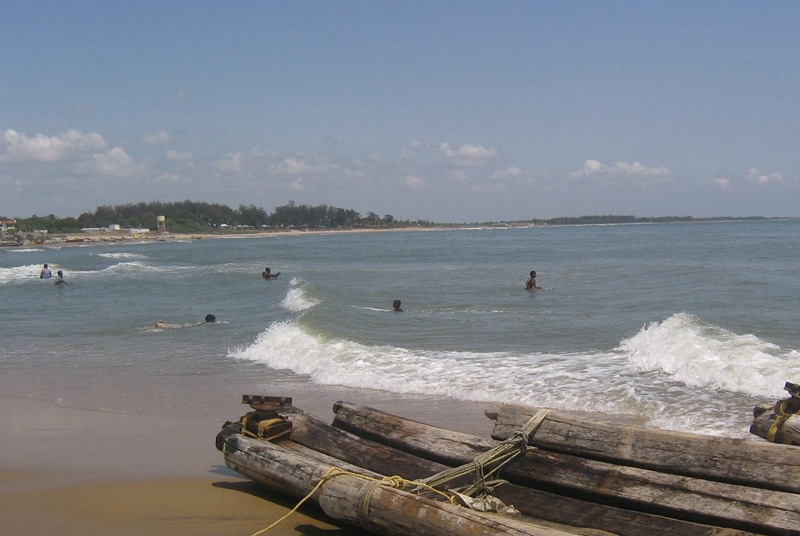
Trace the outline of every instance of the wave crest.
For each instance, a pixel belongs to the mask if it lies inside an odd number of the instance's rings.
[[[621,342],[617,349],[627,354],[631,362],[641,371],[648,372],[653,371],[662,372],[689,386],[707,387],[745,393],[755,396],[783,396],[782,389],[787,378],[800,376],[800,362],[796,350],[785,350],[774,344],[766,342],[753,335],[739,335],[716,326],[705,324],[692,315],[680,312],[660,322],[654,322],[644,327],[634,336]]]
[[[281,307],[288,311],[298,313],[309,309],[319,304],[320,301],[310,296],[307,290],[307,285],[294,277],[290,282],[290,288],[281,303]]]

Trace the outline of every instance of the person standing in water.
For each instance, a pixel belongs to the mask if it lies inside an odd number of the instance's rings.
[[[55,285],[68,285],[64,279],[63,271],[59,270],[57,273],[57,278],[55,282]]]
[[[525,288],[526,291],[540,289],[543,287],[536,286],[536,271],[532,271],[531,270],[529,279],[526,281]]]
[[[40,273],[40,279],[47,279],[52,278],[52,274],[51,270],[48,265],[48,264],[45,263]]]

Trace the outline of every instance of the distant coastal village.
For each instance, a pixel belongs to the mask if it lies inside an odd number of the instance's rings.
[[[132,239],[163,239],[169,233],[190,235],[194,238],[210,235],[254,234],[268,232],[287,232],[413,229],[453,229],[469,227],[512,227],[668,223],[775,219],[762,217],[736,217],[696,218],[689,216],[644,217],[623,215],[587,216],[507,221],[460,223],[437,223],[427,220],[400,220],[389,214],[382,216],[370,211],[365,217],[355,210],[325,205],[297,205],[291,201],[269,213],[259,207],[241,205],[236,209],[221,204],[187,201],[180,202],[153,202],[99,207],[92,213],[84,213],[77,217],[59,218],[53,215],[11,219],[0,215],[0,243],[7,246],[12,245]]]

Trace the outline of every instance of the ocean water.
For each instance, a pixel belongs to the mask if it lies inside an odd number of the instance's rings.
[[[800,382],[798,281],[800,277],[800,221],[743,222],[280,235],[242,238],[10,248],[0,248],[0,391],[3,395],[47,400],[62,406],[118,413],[168,414],[177,411],[230,419],[242,393],[289,396],[312,392],[353,400],[509,402],[536,406],[639,415],[661,428],[747,438],[754,404],[785,398],[784,382]],[[65,272],[67,287],[37,277],[44,262]],[[536,270],[541,291],[524,291],[528,271]],[[282,276],[266,282],[259,277],[266,265]],[[217,316],[218,324],[196,326],[208,312]],[[404,313],[391,311],[392,300],[402,299]],[[155,329],[159,319],[182,328]]]

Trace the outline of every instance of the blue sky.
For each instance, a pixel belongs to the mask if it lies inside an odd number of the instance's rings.
[[[0,2],[0,217],[75,216],[101,205],[184,200],[273,208],[286,203],[331,205],[401,218],[455,223],[601,214],[724,216],[800,216],[800,3],[784,1],[502,1],[309,2],[95,1]]]

